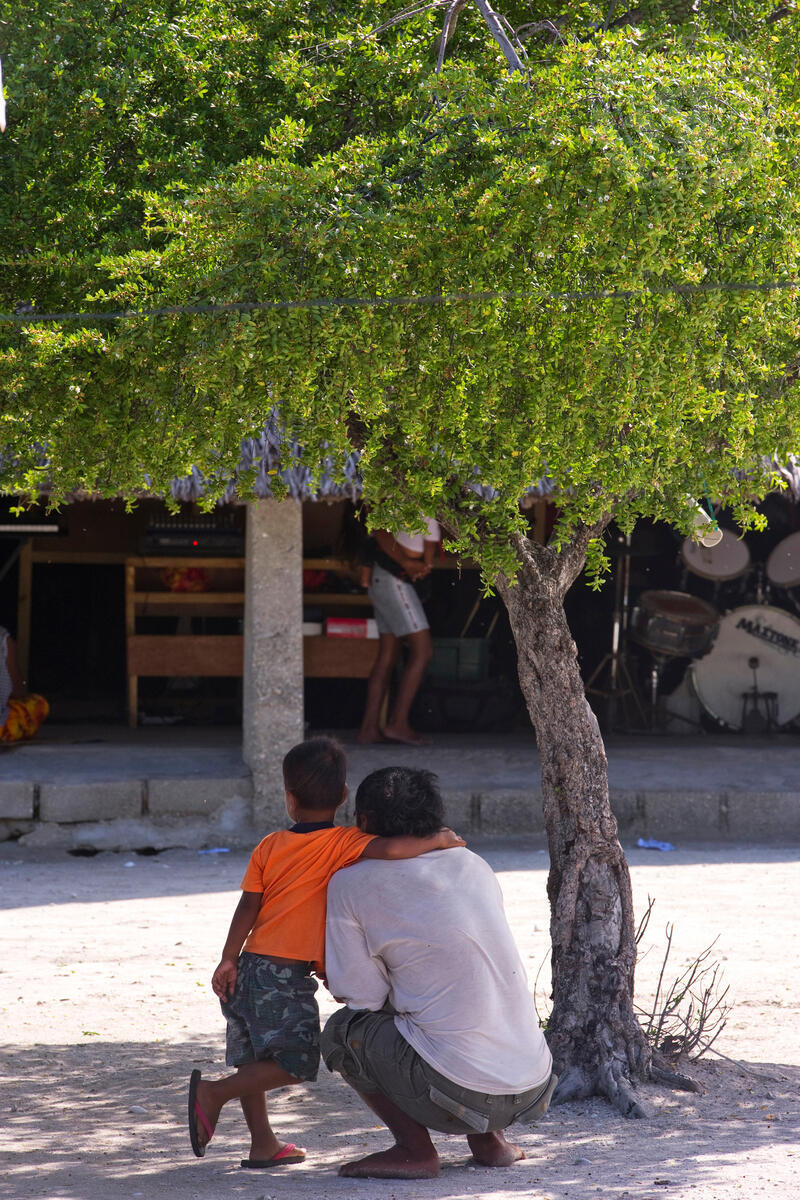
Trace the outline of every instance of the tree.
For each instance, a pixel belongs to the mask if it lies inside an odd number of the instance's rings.
[[[602,574],[601,534],[613,516],[627,530],[641,516],[667,520],[688,533],[697,499],[709,494],[733,508],[743,526],[756,520],[752,504],[774,484],[773,456],[797,445],[800,326],[794,293],[800,250],[796,73],[791,72],[792,20],[765,22],[766,8],[754,3],[728,25],[671,0],[625,12],[585,5],[567,22],[509,7],[506,25],[481,0],[473,6],[431,6],[389,29],[398,58],[388,92],[376,84],[365,119],[337,123],[328,142],[314,115],[338,111],[337,70],[352,84],[353,61],[385,59],[377,5],[357,21],[346,16],[298,74],[317,90],[306,106],[279,99],[262,150],[198,183],[147,198],[146,243],[100,258],[107,285],[92,303],[137,309],[229,303],[241,309],[47,327],[34,324],[8,338],[2,365],[11,399],[0,437],[17,455],[5,479],[33,487],[40,465],[30,447],[31,422],[58,494],[76,486],[134,494],[199,465],[212,502],[238,468],[241,437],[255,434],[273,408],[309,463],[342,465],[355,445],[376,526],[414,525],[424,513],[439,516],[454,549],[476,556],[507,606],[518,651],[520,680],[540,746],[549,847],[554,1008],[547,1028],[565,1098],[600,1092],[626,1113],[644,1114],[632,1083],[668,1076],[645,1042],[633,1009],[635,942],[630,880],[609,804],[605,754],[597,723],[585,697],[562,600],[585,565]],[[558,487],[559,521],[547,547],[532,541],[519,498],[544,474]],[[427,65],[418,47],[437,10],[449,20],[450,44],[430,42]],[[295,306],[247,309],[265,299]]]

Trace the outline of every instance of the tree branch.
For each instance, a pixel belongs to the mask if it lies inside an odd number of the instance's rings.
[[[591,526],[581,525],[577,528],[570,541],[559,553],[559,558],[561,562],[561,571],[560,584],[565,594],[583,569],[585,562],[589,542],[601,535],[611,520],[611,513],[607,513]]]
[[[491,7],[487,0],[476,0],[477,6],[488,28],[502,50],[512,73],[516,71],[524,72],[524,66],[517,52],[503,29],[500,19]]]
[[[445,52],[450,39],[455,30],[459,15],[467,0],[454,0],[447,11],[441,36],[439,42],[436,72],[440,74],[443,63]]]

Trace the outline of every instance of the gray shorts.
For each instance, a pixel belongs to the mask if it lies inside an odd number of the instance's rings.
[[[221,1001],[221,1008],[227,1022],[226,1064],[237,1067],[250,1062],[272,1058],[290,1075],[308,1081],[316,1079],[319,1063],[319,1014],[315,994],[318,982],[310,975],[310,964],[299,962],[295,964],[276,963],[268,956],[245,952],[240,955],[234,992],[230,999]]]
[[[547,1109],[557,1078],[553,1075],[543,1084],[526,1092],[499,1096],[472,1091],[449,1080],[425,1062],[398,1031],[390,1012],[352,1011],[345,1007],[332,1015],[321,1033],[320,1046],[325,1063],[331,1071],[338,1071],[349,1085],[361,1093],[380,1092],[394,1102],[403,1112],[427,1128],[453,1134],[470,1134],[501,1130],[516,1120],[526,1123],[535,1122]]]
[[[399,638],[428,629],[429,625],[421,602],[413,586],[409,581],[398,578],[377,564],[372,567],[372,576],[369,592],[379,633],[393,635]]]

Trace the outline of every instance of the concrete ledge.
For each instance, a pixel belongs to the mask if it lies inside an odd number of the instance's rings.
[[[141,780],[117,780],[82,784],[66,783],[54,783],[42,784],[40,790],[40,819],[44,822],[68,823],[103,820],[125,817],[139,817],[142,812],[142,797],[143,785]]]
[[[447,822],[458,832],[498,834],[533,833],[544,832],[544,825],[541,794],[536,792],[502,791],[462,793],[448,790],[443,793]]]
[[[234,778],[188,779],[162,778],[148,780],[148,812],[153,815],[172,814],[214,814],[224,807],[235,797],[252,798],[252,780],[247,776]]]
[[[26,781],[8,781],[0,783],[0,819],[32,819],[34,815],[34,783]]]
[[[745,794],[729,793],[727,797],[727,827],[729,836],[738,840],[765,841],[796,841],[800,836],[800,793],[749,793]]]

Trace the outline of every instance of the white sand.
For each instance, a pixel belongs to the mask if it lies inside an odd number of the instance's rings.
[[[463,1139],[436,1137],[444,1165],[439,1180],[416,1183],[339,1180],[336,1163],[388,1145],[386,1133],[341,1082],[322,1069],[318,1084],[276,1093],[271,1110],[278,1133],[308,1148],[307,1163],[273,1172],[245,1173],[237,1165],[247,1147],[241,1115],[233,1105],[226,1109],[205,1160],[192,1157],[186,1132],[185,1089],[193,1065],[212,1075],[224,1069],[224,1026],[208,982],[232,914],[246,855],[170,851],[155,857],[105,853],[89,859],[0,845],[4,932],[0,980],[3,1045],[0,1197],[95,1200],[135,1197],[152,1200],[362,1197],[366,1200],[480,1197],[683,1197],[704,1200],[800,1197],[800,1004],[798,1000],[800,881],[796,849],[701,847],[664,854],[635,850],[629,852],[638,912],[657,898],[639,970],[639,996],[645,1001],[660,967],[664,925],[675,922],[674,974],[716,936],[734,1009],[717,1047],[741,1066],[710,1056],[693,1069],[706,1090],[698,1096],[644,1088],[655,1114],[650,1121],[625,1121],[600,1100],[555,1107],[536,1130],[513,1129],[527,1156],[523,1163],[497,1171],[471,1166]],[[499,874],[513,927],[533,979],[547,951],[546,855],[529,844],[477,843]],[[545,1007],[546,967],[537,987]],[[335,1007],[325,995],[323,1015]]]

